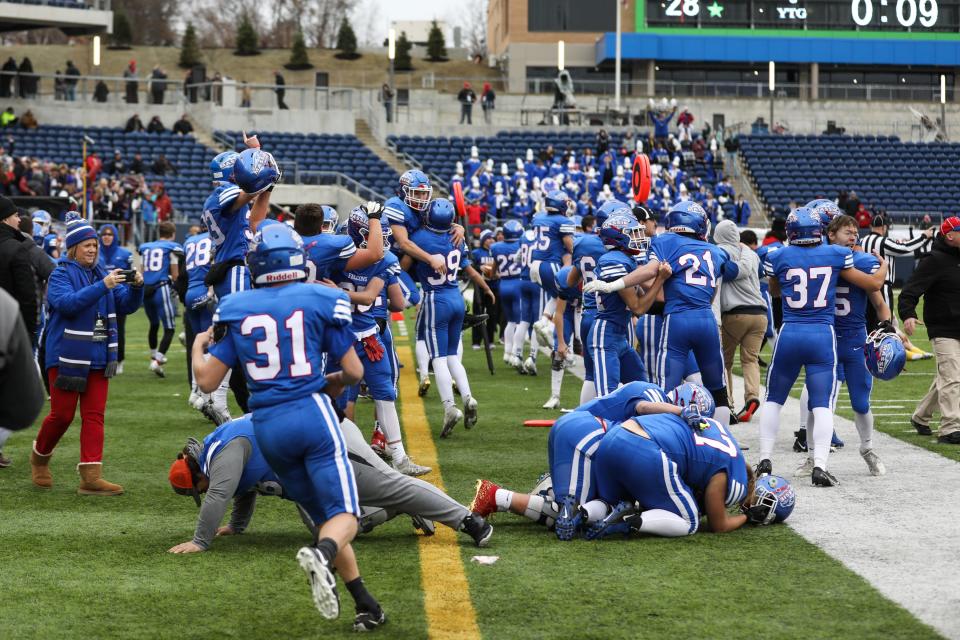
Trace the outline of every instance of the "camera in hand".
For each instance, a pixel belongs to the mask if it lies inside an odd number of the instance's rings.
[[[129,270],[121,270],[119,274],[123,276],[126,283],[131,283],[135,282],[137,272],[134,268]]]

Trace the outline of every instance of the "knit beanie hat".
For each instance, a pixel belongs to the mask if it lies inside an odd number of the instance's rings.
[[[69,212],[66,218],[66,247],[68,249],[88,239],[97,239],[98,237],[94,228],[76,212]]]

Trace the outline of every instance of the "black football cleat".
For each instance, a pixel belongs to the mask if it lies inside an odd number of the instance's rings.
[[[912,419],[910,420],[911,424],[915,429],[919,435],[924,436],[928,436],[932,435],[932,431],[929,426],[921,424]]]
[[[807,432],[806,428],[802,428],[794,432],[795,438],[793,445],[793,450],[798,453],[806,452],[808,451],[807,438]]]
[[[763,459],[755,466],[755,476],[759,477],[763,475],[768,475],[772,474],[772,462],[768,459]]]
[[[474,512],[465,517],[460,526],[459,530],[467,534],[473,539],[476,546],[482,548],[488,546],[491,537],[493,533],[493,527],[482,517]]]
[[[813,486],[830,487],[839,485],[839,482],[836,477],[831,474],[827,471],[819,467],[814,467],[811,476],[811,482]]]
[[[380,626],[386,623],[387,619],[382,608],[378,607],[375,611],[363,610],[358,610],[355,616],[353,626],[354,631],[361,632],[371,631]]]

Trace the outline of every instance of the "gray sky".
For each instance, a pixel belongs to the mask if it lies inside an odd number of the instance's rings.
[[[457,21],[458,8],[463,9],[464,0],[360,0],[352,18],[358,37],[362,40],[369,40],[371,44],[382,42],[386,37],[390,22],[394,20],[431,20],[435,18],[441,21],[446,21],[451,28]],[[448,35],[448,46],[452,43]]]

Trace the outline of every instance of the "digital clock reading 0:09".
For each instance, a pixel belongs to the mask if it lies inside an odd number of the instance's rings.
[[[879,4],[883,8],[895,3],[895,15],[898,22],[903,28],[910,28],[918,26],[931,28],[936,25],[939,15],[937,0],[851,0],[851,13],[853,22],[859,26],[866,27],[877,22],[887,23],[887,18],[885,10],[879,20],[874,21],[879,12],[875,12],[874,4]]]

